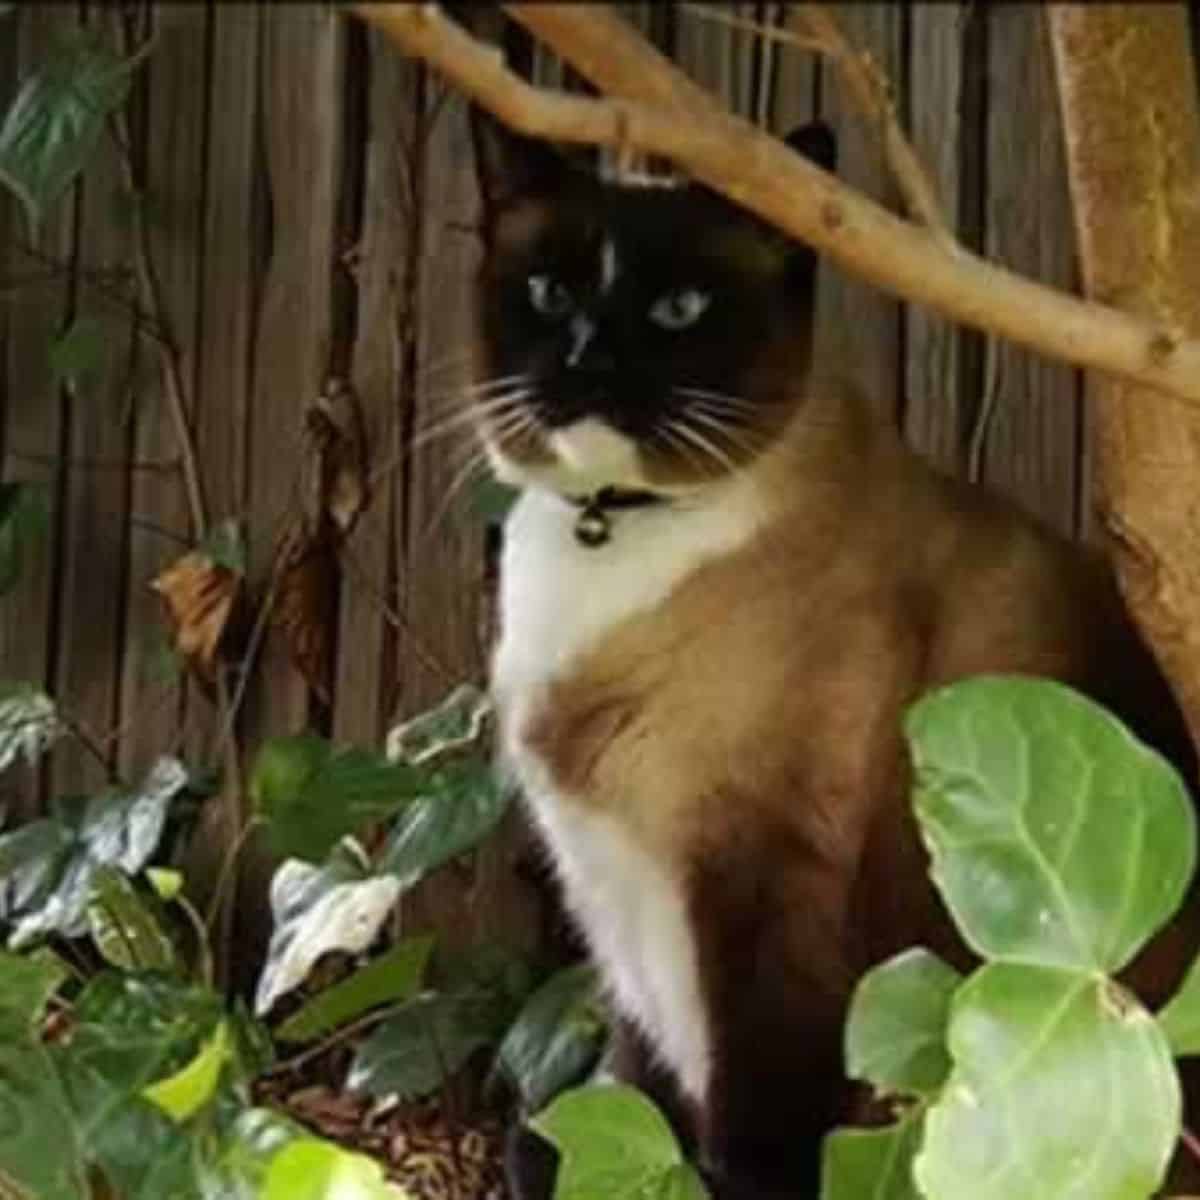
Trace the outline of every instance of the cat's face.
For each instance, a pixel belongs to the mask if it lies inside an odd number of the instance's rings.
[[[573,167],[549,148],[507,135],[488,118],[476,117],[476,128],[484,203],[485,253],[478,296],[485,386],[476,403],[480,430],[496,473],[517,485],[536,483],[579,494],[607,485],[682,493],[738,471],[771,444],[787,423],[808,370],[815,261],[811,252],[785,239],[701,186],[617,186]],[[817,130],[815,150],[829,149],[827,134]]]

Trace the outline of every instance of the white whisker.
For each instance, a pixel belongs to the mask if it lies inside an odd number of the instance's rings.
[[[680,421],[676,420],[671,422],[671,426],[679,436],[684,437],[707,454],[716,463],[731,473],[738,474],[738,468],[729,456],[704,435],[698,432],[695,428]]]

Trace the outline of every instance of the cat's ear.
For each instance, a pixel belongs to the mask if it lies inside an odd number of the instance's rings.
[[[568,170],[567,160],[551,144],[515,133],[488,112],[473,104],[468,112],[485,223],[505,208],[524,198],[550,195],[560,186]]]
[[[837,140],[833,129],[825,122],[816,120],[798,127],[788,134],[784,140],[789,147],[829,173],[835,172],[837,163]]]

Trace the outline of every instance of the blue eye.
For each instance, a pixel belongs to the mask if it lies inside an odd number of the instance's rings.
[[[670,330],[679,330],[694,324],[707,309],[711,301],[711,293],[694,288],[685,288],[667,293],[658,299],[649,311],[650,319],[663,328]]]
[[[534,274],[529,277],[527,282],[530,302],[535,311],[545,316],[556,317],[564,315],[572,306],[572,299],[569,291],[562,283],[549,274]]]

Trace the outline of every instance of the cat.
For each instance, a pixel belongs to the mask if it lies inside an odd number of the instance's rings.
[[[1107,567],[997,500],[938,474],[916,457],[850,382],[817,370],[812,357],[816,256],[701,185],[631,186],[580,168],[553,147],[513,135],[478,111],[472,114],[483,210],[477,312],[483,385],[475,393],[475,422],[493,473],[521,491],[503,530],[499,635],[491,671],[503,749],[615,1007],[613,1058],[618,1075],[648,1092],[671,1116],[718,1200],[793,1200],[816,1196],[822,1135],[861,1110],[862,1097],[843,1075],[841,1036],[849,995],[866,967],[916,943],[970,966],[931,888],[911,815],[902,710],[926,690],[956,678],[997,670],[1051,676],[1086,690],[1182,759],[1188,738],[1162,678],[1131,628]],[[515,1133],[508,1158],[513,1193],[524,1200],[551,1196],[556,1155],[529,1132]],[[1142,982],[1159,997],[1178,979],[1179,945],[1195,938],[1180,925],[1143,958]],[[818,122],[786,140],[827,171],[836,165],[833,135]]]

